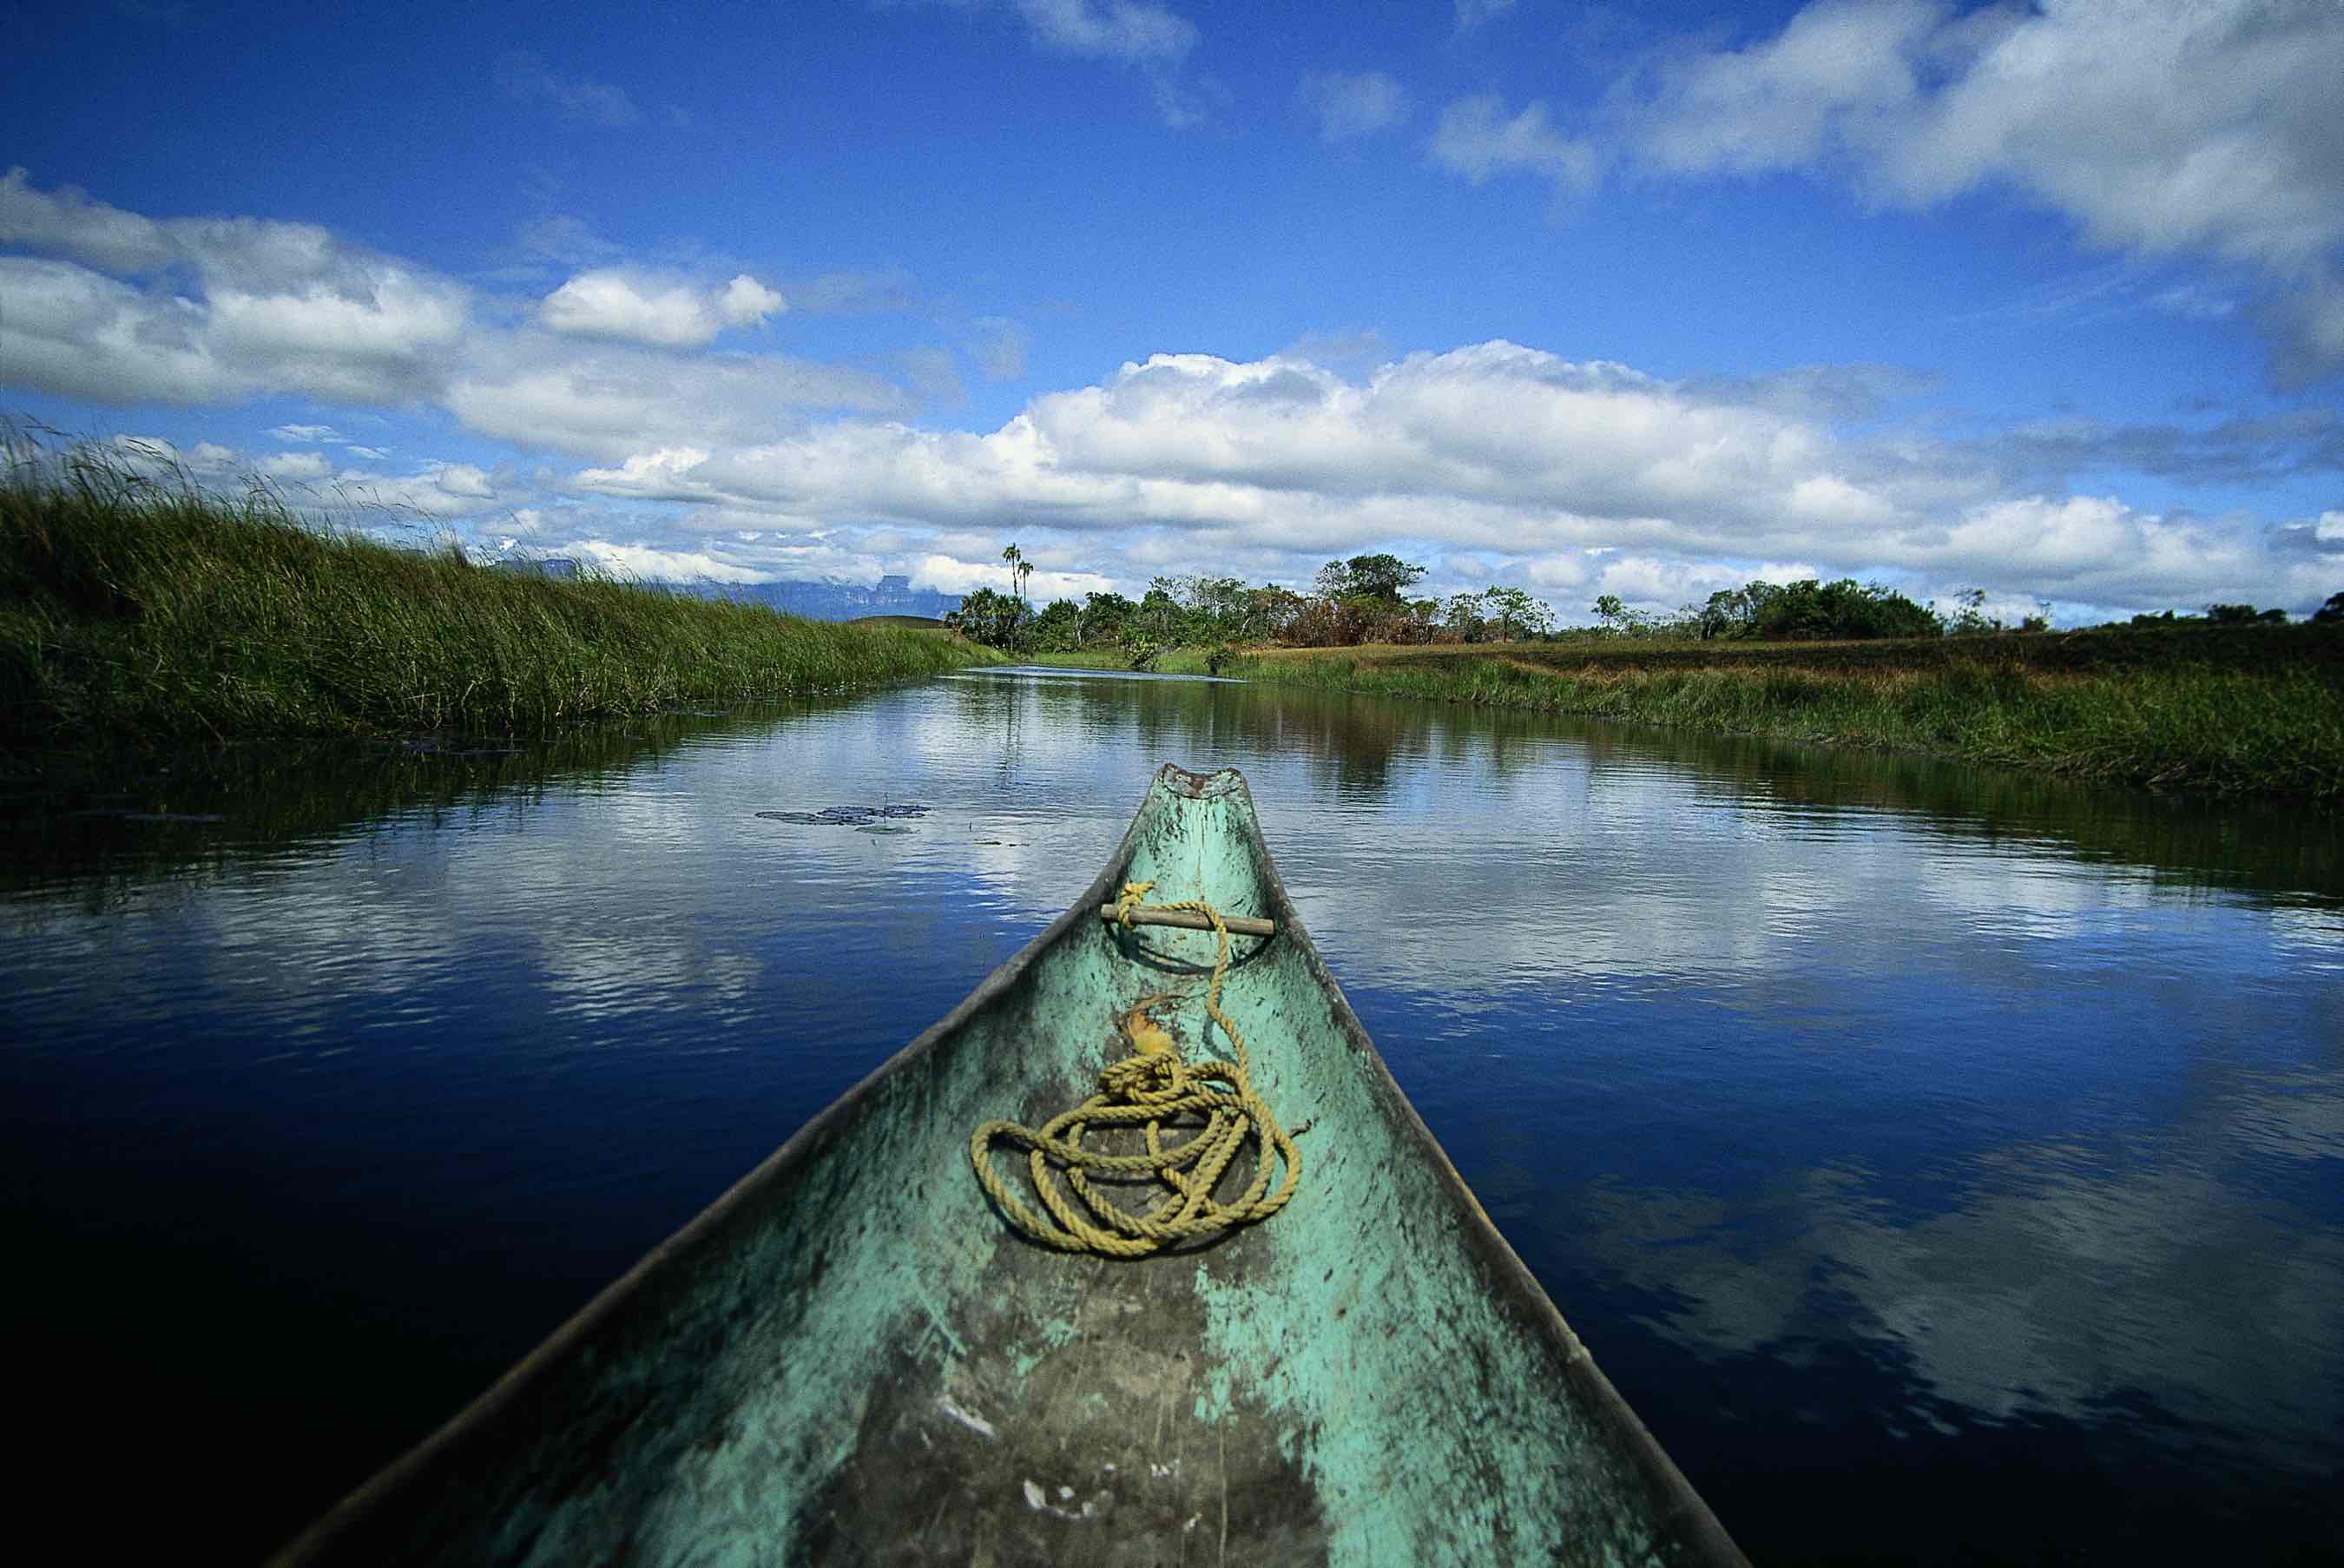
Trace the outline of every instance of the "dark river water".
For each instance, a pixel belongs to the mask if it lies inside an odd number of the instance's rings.
[[[0,1211],[21,1500],[76,1515],[93,1555],[258,1556],[421,1434],[1025,943],[1096,873],[1160,763],[1245,770],[1294,901],[1399,1079],[1499,1224],[1624,1393],[1759,1562],[2315,1561],[2344,1555],[2344,842],[2334,819],[2097,793],[1916,761],[1206,682],[975,673],[865,697],[767,713],[693,716],[510,753],[251,750],[6,802],[0,844]],[[759,818],[759,811],[924,805],[885,834]]]

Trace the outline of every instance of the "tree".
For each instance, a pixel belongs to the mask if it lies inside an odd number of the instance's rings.
[[[1349,560],[1352,593],[1398,605],[1404,591],[1424,576],[1427,569],[1421,565],[1406,562],[1389,553],[1356,556]]]
[[[2333,624],[2344,623],[2344,592],[2339,592],[2328,599],[2320,609],[2315,612],[2311,617],[2312,623]]]
[[[1124,628],[1138,608],[1131,600],[1113,592],[1094,592],[1086,595],[1081,614],[1080,632],[1083,645],[1091,646],[1119,644]]]
[[[1029,644],[1039,652],[1070,652],[1081,647],[1081,611],[1071,599],[1060,599],[1052,602],[1036,617],[1028,634]]]
[[[1446,606],[1443,622],[1445,630],[1461,642],[1479,642],[1484,634],[1483,594],[1460,592],[1451,596]]]
[[[1851,578],[1827,583],[1810,578],[1771,592],[1758,611],[1757,634],[1771,639],[1854,639],[1935,636],[1944,632],[1944,625],[1933,612],[1880,584],[1859,584]],[[1967,603],[1975,594],[1982,601],[1982,590],[1958,596]]]
[[[1181,634],[1186,618],[1178,602],[1160,587],[1150,587],[1131,620],[1126,640],[1129,641],[1129,630],[1134,629],[1161,645],[1177,645],[1182,639]]]
[[[1426,574],[1426,568],[1387,553],[1357,555],[1343,561],[1328,561],[1313,581],[1317,592],[1330,600],[1365,599],[1377,602],[1396,609],[1402,608],[1402,592]]]
[[[1614,630],[1626,620],[1626,610],[1619,596],[1605,594],[1599,597],[1592,606],[1593,612],[1602,621],[1607,630]]]
[[[961,606],[943,618],[947,625],[981,642],[1004,649],[1023,648],[1033,615],[1030,605],[1023,600],[981,587],[964,598]]]
[[[1221,628],[1228,629],[1242,622],[1248,607],[1250,591],[1241,579],[1234,577],[1198,577],[1194,589],[1193,606],[1207,615]]]
[[[1200,643],[1245,634],[1243,629],[1250,606],[1250,592],[1240,579],[1197,573],[1158,577],[1153,580],[1150,590],[1162,591],[1178,603],[1187,615],[1186,642]]]
[[[1013,541],[1005,549],[1002,558],[1010,567],[1017,597],[1022,601],[1026,600],[1026,583],[1033,570],[1031,563],[1026,561],[1018,545]]]
[[[1401,593],[1425,573],[1426,568],[1389,554],[1365,554],[1326,563],[1315,576],[1313,596],[1289,622],[1285,635],[1288,640],[1313,646],[1349,646],[1377,638],[1399,642],[1429,641],[1432,617],[1411,608]]]
[[[1499,638],[1503,641],[1511,641],[1521,636],[1547,632],[1551,629],[1554,618],[1551,607],[1530,595],[1526,590],[1510,587],[1493,587],[1485,593],[1491,615],[1498,624]]]
[[[1440,617],[1440,603],[1437,599],[1426,598],[1406,602],[1402,613],[1390,617],[1386,640],[1396,642],[1420,644],[1432,642]]]
[[[1714,591],[1698,613],[1697,623],[1701,638],[1747,636],[1754,632],[1761,608],[1778,590],[1771,583],[1755,581],[1740,589]]]
[[[1254,606],[1253,593],[1240,579],[1193,573],[1153,578],[1147,600],[1167,599],[1179,612],[1152,630],[1167,642],[1203,645],[1248,635],[1248,626]]]
[[[1952,635],[1976,635],[2002,630],[2000,621],[1988,619],[1982,609],[1987,592],[1982,587],[1975,587],[1954,595],[1955,601],[1961,608],[1946,629]]]
[[[1250,641],[1285,637],[1304,605],[1305,597],[1292,590],[1273,584],[1246,590],[1241,625],[1241,638]]]

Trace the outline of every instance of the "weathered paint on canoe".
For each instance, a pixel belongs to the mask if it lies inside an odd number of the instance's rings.
[[[1098,883],[982,986],[604,1293],[466,1411],[321,1520],[281,1554],[284,1564],[428,1561],[496,1563],[1741,1563],[1740,1553],[1600,1371],[1485,1215],[1404,1098],[1321,963],[1274,872],[1242,777],[1166,768]],[[1223,1005],[1250,1042],[1257,1085],[1289,1127],[1309,1119],[1302,1189],[1282,1214],[1194,1249],[1132,1262],[1060,1254],[1016,1236],[983,1196],[966,1163],[969,1131],[996,1115],[1037,1124],[1091,1092],[1100,1066],[1123,1053],[1114,1021],[1144,995],[1201,993],[1213,952],[1209,933],[1106,927],[1096,911],[1127,880],[1152,879],[1151,901],[1202,896],[1227,913],[1274,919],[1277,936],[1238,940]],[[1162,1010],[1192,1060],[1227,1048],[1197,1038],[1201,1007]]]

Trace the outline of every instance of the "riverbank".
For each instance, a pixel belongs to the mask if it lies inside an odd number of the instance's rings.
[[[680,708],[804,696],[1004,661],[997,652],[936,629],[822,622],[609,579],[560,580],[474,566],[452,549],[413,550],[308,522],[266,492],[231,501],[104,466],[15,461],[0,490],[0,733],[18,745],[66,746],[96,741],[462,733],[542,736],[581,722],[620,720]]]
[[[1224,664],[1223,674],[1387,695],[1466,702],[1788,740],[1925,753],[1976,764],[2157,790],[2344,802],[2344,632],[2301,624],[1832,643],[1672,643],[1587,639],[1545,643],[1249,650]],[[1177,650],[1157,663],[1167,673],[1204,673],[1204,650]],[[1113,663],[1111,656],[1051,655],[1048,663]]]

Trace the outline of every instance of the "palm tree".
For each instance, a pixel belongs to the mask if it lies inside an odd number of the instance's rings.
[[[1012,541],[1004,551],[1002,558],[1010,567],[1015,585],[1021,600],[1026,598],[1026,583],[1034,568],[1024,557],[1018,545]]]

